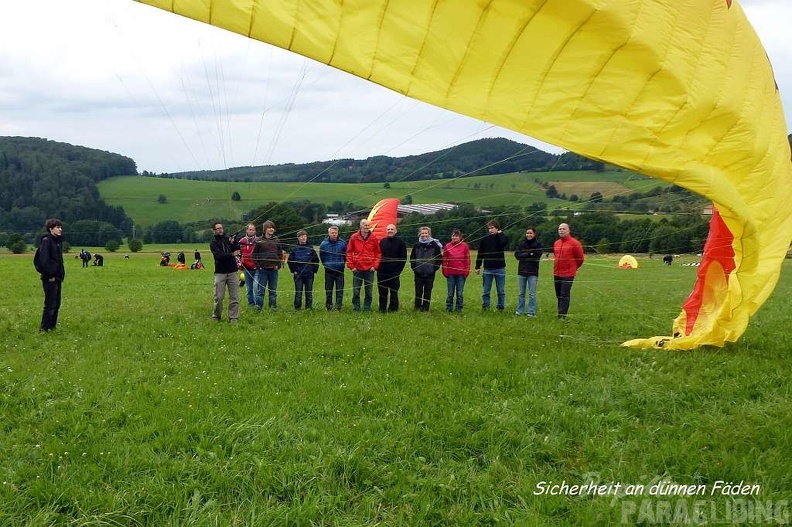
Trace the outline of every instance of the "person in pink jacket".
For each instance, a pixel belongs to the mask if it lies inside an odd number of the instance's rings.
[[[578,269],[584,264],[584,252],[582,246],[578,240],[571,236],[568,224],[562,222],[558,228],[559,239],[555,241],[553,248],[554,254],[554,282],[558,305],[558,318],[566,318],[570,303],[570,296],[572,285]]]
[[[347,245],[346,256],[347,267],[353,272],[353,289],[352,302],[354,311],[360,311],[360,290],[363,286],[365,293],[363,307],[363,311],[370,311],[373,297],[372,292],[375,272],[379,267],[381,257],[380,240],[371,232],[369,220],[363,218],[360,222],[360,230],[351,236]]]
[[[451,313],[455,306],[456,312],[461,312],[463,308],[464,298],[464,287],[466,279],[470,272],[471,263],[469,246],[464,242],[462,234],[459,229],[455,229],[452,233],[450,242],[445,245],[442,254],[442,273],[447,279],[447,289],[446,310]],[[454,296],[456,296],[456,301],[454,304]]]

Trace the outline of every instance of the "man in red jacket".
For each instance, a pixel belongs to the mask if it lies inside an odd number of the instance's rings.
[[[584,264],[584,252],[582,246],[578,240],[571,236],[568,224],[562,222],[558,228],[559,239],[555,241],[553,248],[554,254],[554,280],[555,290],[558,302],[558,318],[565,318],[569,309],[571,288],[578,269]]]
[[[346,264],[353,274],[353,293],[352,302],[354,311],[360,311],[360,293],[361,285],[365,288],[363,311],[370,311],[373,297],[372,292],[375,271],[380,267],[381,252],[379,239],[371,231],[368,219],[361,219],[360,224],[360,230],[351,236],[347,245],[346,258]]]

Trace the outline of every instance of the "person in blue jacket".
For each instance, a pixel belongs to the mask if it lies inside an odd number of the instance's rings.
[[[289,268],[294,278],[295,289],[294,304],[295,310],[300,310],[302,307],[303,290],[305,298],[305,309],[312,309],[314,276],[319,267],[319,258],[314,248],[307,241],[307,232],[301,229],[297,234],[298,243],[290,252],[287,262]]]
[[[328,228],[328,236],[321,242],[320,247],[319,255],[321,262],[325,269],[325,285],[326,301],[325,306],[328,311],[333,309],[333,292],[335,289],[335,305],[336,309],[340,310],[342,305],[344,290],[344,274],[346,255],[347,242],[339,237],[339,230],[337,226],[332,226]]]

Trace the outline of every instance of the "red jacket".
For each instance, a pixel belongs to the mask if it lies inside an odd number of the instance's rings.
[[[570,235],[555,241],[553,248],[554,254],[554,276],[569,278],[574,277],[584,261],[584,252],[581,243]]]
[[[364,240],[359,231],[352,234],[347,245],[346,256],[346,261],[347,267],[353,271],[368,271],[372,269],[378,270],[381,258],[380,240],[372,233]]]
[[[256,238],[255,236],[250,238],[243,236],[238,242],[240,246],[241,251],[242,263],[245,268],[249,270],[255,270],[255,265],[251,258],[251,255],[255,246]]]
[[[469,275],[471,266],[469,246],[465,242],[461,242],[455,245],[451,241],[444,246],[442,261],[442,272],[444,277],[455,276],[461,275],[466,277]]]

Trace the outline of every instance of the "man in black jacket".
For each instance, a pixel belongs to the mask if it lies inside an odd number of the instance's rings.
[[[396,236],[398,231],[394,224],[389,224],[386,228],[387,236],[380,241],[381,257],[380,265],[377,271],[377,285],[379,297],[379,311],[384,312],[388,311],[393,312],[398,311],[399,305],[398,293],[400,288],[400,276],[405,266],[407,258],[407,249],[406,244],[401,238]],[[390,303],[387,302],[390,295]]]
[[[214,238],[210,243],[210,249],[214,258],[215,265],[214,280],[214,307],[212,319],[219,322],[222,316],[224,295],[227,286],[229,294],[228,316],[229,322],[234,323],[238,322],[239,316],[239,284],[238,267],[236,257],[240,255],[240,246],[235,240],[233,235],[228,238],[225,237],[222,223],[217,222],[213,224]]]
[[[501,230],[499,224],[495,221],[490,221],[487,225],[489,234],[481,239],[475,265],[475,273],[480,275],[482,264],[484,269],[483,280],[482,309],[488,310],[490,306],[490,295],[493,278],[496,284],[497,296],[496,308],[501,312],[505,306],[505,287],[506,265],[504,252],[508,245],[508,238]]]
[[[65,278],[65,270],[62,249],[62,222],[57,219],[49,219],[44,223],[48,233],[42,237],[39,250],[40,273],[44,294],[44,304],[40,328],[42,332],[52,331],[56,328],[61,300],[62,283]]]

